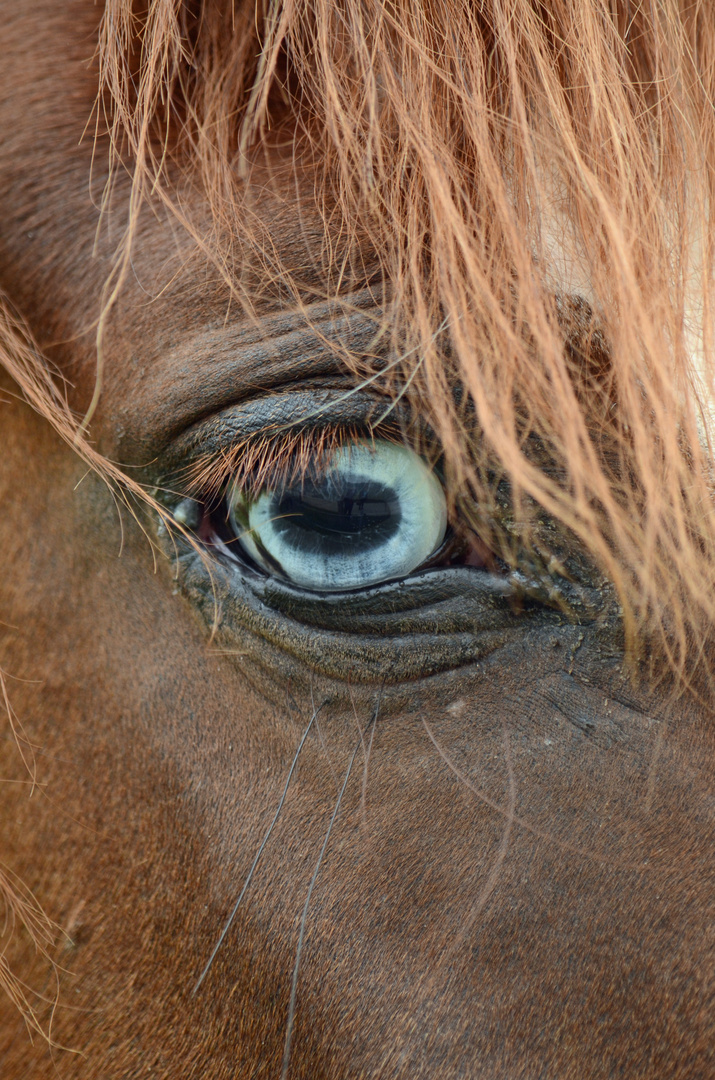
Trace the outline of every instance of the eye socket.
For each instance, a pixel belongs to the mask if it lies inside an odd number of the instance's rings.
[[[386,441],[355,440],[333,451],[320,473],[259,493],[233,488],[228,495],[228,520],[238,542],[258,565],[300,586],[317,591],[335,591],[355,589],[406,576],[427,560],[442,545],[447,527],[447,506],[442,486],[424,461],[407,447]]]

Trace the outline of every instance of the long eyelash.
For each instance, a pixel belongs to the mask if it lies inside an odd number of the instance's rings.
[[[254,491],[284,485],[292,485],[307,477],[319,477],[336,451],[351,441],[375,437],[375,433],[361,429],[327,424],[320,427],[254,434],[226,448],[204,454],[194,460],[183,473],[181,488],[189,495],[207,501],[217,498],[229,482],[238,487],[249,487]],[[380,427],[379,439],[389,441],[401,441],[400,433],[394,428]]]

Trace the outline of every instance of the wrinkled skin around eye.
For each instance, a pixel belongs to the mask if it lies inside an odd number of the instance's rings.
[[[711,686],[691,695],[632,678],[617,620],[568,620],[561,612],[510,602],[510,584],[466,564],[364,591],[317,596],[246,567],[210,561],[168,537],[154,548],[150,518],[135,520],[39,414],[20,403],[18,387],[3,378],[0,393],[0,661],[12,714],[0,702],[0,840],[3,882],[13,885],[0,973],[15,972],[52,1040],[31,1039],[16,1002],[0,992],[1,1080],[243,1080],[281,1077],[295,985],[287,1080],[701,1080],[712,1076],[715,1039],[715,732]],[[96,382],[95,323],[127,213],[129,173],[118,170],[112,212],[98,232],[104,135],[95,162],[99,184],[90,188],[93,140],[81,137],[97,100],[96,65],[89,64],[103,7],[88,0],[28,0],[4,6],[0,96],[0,285],[63,377],[75,415],[84,416]],[[342,381],[330,367],[353,331],[317,305],[288,312],[282,287],[248,319],[178,240],[173,221],[157,205],[141,221],[122,295],[106,319],[104,388],[90,431],[96,448],[134,477],[196,423],[246,397]],[[322,266],[322,233],[294,209],[295,176],[277,156],[273,173],[255,176],[253,204],[281,266]],[[48,960],[22,928],[19,881],[57,927]],[[279,816],[229,930],[199,991],[193,993],[281,804]],[[368,311],[360,338],[368,349],[379,316]],[[305,287],[323,297],[327,283],[317,278]],[[181,5],[142,5],[156,15]]]
[[[264,569],[278,573],[299,586],[321,591],[354,589],[405,576],[425,562],[442,543],[447,525],[446,499],[440,483],[420,457],[406,447],[387,442],[355,441],[336,451],[321,476],[302,479],[280,490],[265,490],[253,499],[250,492],[234,491],[230,497],[230,522],[245,551]]]

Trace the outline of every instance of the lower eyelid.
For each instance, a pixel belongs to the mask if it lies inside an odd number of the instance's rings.
[[[620,621],[612,592],[601,583],[590,586],[564,580],[541,580],[507,566],[468,532],[452,531],[435,557],[403,579],[388,580],[346,591],[316,591],[299,587],[254,565],[239,549],[237,544],[221,536],[207,507],[201,507],[202,515],[196,538],[228,573],[217,580],[195,547],[184,547],[180,562],[182,591],[196,603],[204,590],[206,594],[198,605],[214,628],[218,601],[228,636],[236,619],[250,630],[255,618],[248,613],[257,602],[257,614],[267,605],[278,618],[331,633],[354,635],[437,634],[434,645],[428,645],[426,636],[414,643],[417,651],[408,664],[399,647],[391,660],[379,659],[389,680],[460,666],[481,654],[480,636],[484,630],[490,634],[515,633],[523,618],[540,614],[560,627],[573,621],[582,626],[595,621],[619,635]],[[340,678],[345,676],[339,662],[333,671],[317,646],[310,663]],[[436,651],[425,668],[420,668],[417,657],[422,647]],[[454,648],[446,643],[455,634]],[[174,540],[170,554],[177,554]],[[248,602],[248,593],[256,595]],[[259,637],[264,633],[256,626]]]

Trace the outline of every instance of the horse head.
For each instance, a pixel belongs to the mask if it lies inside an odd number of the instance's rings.
[[[33,0],[4,6],[0,104],[1,601],[2,773],[0,1073],[5,1077],[301,1078],[700,1078],[713,1071],[715,731],[711,671],[715,586],[711,446],[715,12],[710,1],[637,6],[566,0],[325,0],[245,4],[220,0]]]

